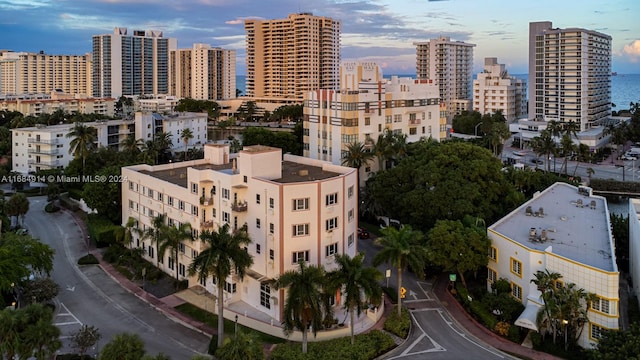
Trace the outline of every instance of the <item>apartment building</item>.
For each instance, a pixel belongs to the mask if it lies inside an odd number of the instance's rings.
[[[0,95],[46,94],[55,91],[59,91],[70,94],[88,96],[92,96],[92,61],[91,54],[79,55],[50,55],[43,52],[37,53],[0,51]]]
[[[509,123],[521,118],[526,117],[527,107],[525,81],[509,75],[504,64],[498,64],[497,58],[485,58],[484,71],[477,74],[476,78],[473,82],[473,110],[480,112],[482,114],[492,114],[499,110],[504,116]]]
[[[395,77],[384,79],[379,66],[372,62],[347,61],[342,63],[340,68],[341,90],[320,89],[308,92],[303,106],[304,116],[304,156],[340,164],[346,155],[348,145],[355,142],[360,142],[371,148],[380,135],[387,131],[407,135],[407,142],[414,142],[422,138],[431,138],[439,141],[446,137],[446,119],[441,109],[437,86],[430,80],[419,80]],[[373,161],[361,170],[360,179],[365,181],[369,172],[378,171],[378,163]]]
[[[129,33],[127,28],[116,27],[112,34],[93,35],[92,45],[92,77],[92,96],[97,97],[109,97],[118,98],[123,95],[127,96],[147,94],[168,94],[170,73],[169,66],[169,52],[177,48],[177,40],[173,38],[164,38],[162,31],[150,30],[135,30]]]
[[[639,306],[640,306],[640,199],[634,198],[629,198],[629,206],[628,210],[629,220],[629,274],[632,280],[630,283],[631,287],[631,295],[635,296]]]
[[[551,21],[529,23],[529,107],[528,118],[548,121],[575,122],[580,125],[580,131],[585,131],[600,124],[611,115],[611,36],[596,31],[579,28],[553,28]]]
[[[577,345],[591,349],[605,330],[616,330],[619,326],[619,273],[615,258],[615,247],[611,232],[611,227],[606,199],[592,194],[592,189],[583,186],[577,187],[564,183],[556,183],[535,196],[530,200],[488,228],[488,235],[491,240],[488,268],[488,290],[494,280],[505,277],[511,284],[512,296],[525,305],[525,309],[514,324],[537,331],[536,315],[544,303],[536,286],[532,281],[536,272],[548,270],[562,275],[561,281],[556,281],[556,286],[572,283],[589,293],[594,293],[598,297],[587,310],[589,321],[585,324]]]
[[[204,159],[156,166],[138,165],[122,168],[122,175],[128,181],[122,185],[122,220],[125,224],[131,216],[137,221],[140,229],[151,227],[153,217],[166,213],[168,224],[190,223],[195,241],[185,243],[180,247],[177,260],[168,252],[160,257],[155,244],[147,239],[134,238],[133,247],[145,249],[145,258],[158,266],[167,273],[189,281],[189,286],[202,286],[210,293],[217,294],[217,289],[210,277],[201,283],[196,276],[188,277],[187,267],[204,248],[204,243],[197,238],[204,231],[217,231],[225,224],[229,224],[231,232],[245,225],[252,243],[245,249],[253,258],[253,263],[243,280],[234,273],[225,280],[223,300],[226,308],[242,303],[245,310],[248,306],[280,323],[283,317],[284,291],[271,288],[270,281],[286,271],[297,269],[300,260],[315,265],[321,265],[330,270],[335,269],[334,254],[356,255],[357,193],[356,174],[354,169],[302,157],[282,154],[281,149],[262,146],[247,146],[233,159],[228,145],[206,144]],[[340,303],[339,291],[336,295],[336,304]]]
[[[185,151],[186,145],[180,137],[183,130],[189,128],[194,136],[189,143],[189,147],[200,147],[207,142],[207,113],[176,113],[168,115],[138,112],[134,119],[108,120],[84,123],[96,129],[96,146],[121,149],[121,145],[130,134],[134,134],[135,139],[152,140],[157,132],[170,132],[173,145],[171,151]],[[74,157],[70,152],[70,143],[73,139],[66,136],[74,128],[74,124],[58,124],[49,126],[39,125],[32,127],[12,129],[12,160],[13,170],[23,174],[27,174],[47,169],[64,169]]]
[[[170,94],[180,98],[191,98],[201,100],[214,100],[231,99],[236,97],[236,51],[218,48],[214,48],[207,44],[194,44],[191,49],[179,49],[170,51],[170,65],[171,69]]]
[[[133,97],[133,101],[134,105],[133,107],[134,111],[138,112],[171,113],[180,100],[178,97],[172,95],[158,94],[156,95],[149,95],[142,97]]]
[[[454,116],[462,112],[472,109],[471,99],[472,95],[473,63],[473,44],[457,41],[453,41],[448,37],[443,36],[424,42],[416,42],[416,72],[418,80],[432,80],[438,87],[440,100],[446,104],[447,120],[450,124]]]
[[[42,114],[50,114],[60,110],[66,113],[93,114],[103,115],[110,117],[114,116],[115,106],[115,99],[111,98],[96,98],[79,95],[72,95],[54,91],[49,94],[32,94],[16,96],[10,95],[0,96],[0,110],[13,111],[17,111],[21,113],[25,116],[38,116]]]
[[[247,96],[256,98],[297,99],[301,102],[307,92],[318,89],[337,89],[339,84],[340,42],[341,22],[327,17],[314,16],[310,13],[289,14],[286,19],[268,20],[245,20],[247,62],[246,91]]]

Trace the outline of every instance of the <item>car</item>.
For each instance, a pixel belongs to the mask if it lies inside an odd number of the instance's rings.
[[[531,163],[535,164],[540,165],[544,163],[543,160],[538,159],[534,158],[532,160],[531,158]]]
[[[357,228],[357,232],[359,240],[360,239],[368,239],[370,236],[369,232],[365,229],[361,228]]]
[[[28,233],[28,229],[24,228],[19,228],[21,229],[16,230],[16,234],[21,235],[27,235]]]

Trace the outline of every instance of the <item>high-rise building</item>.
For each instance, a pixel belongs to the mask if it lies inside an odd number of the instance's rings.
[[[301,101],[307,92],[317,89],[337,89],[339,84],[340,42],[341,22],[330,18],[314,16],[310,13],[290,14],[287,19],[269,20],[246,20],[245,25],[247,48],[246,60],[247,64],[246,95],[257,98],[295,98]]]
[[[444,102],[447,108],[447,121],[451,122],[453,116],[471,108],[473,69],[473,49],[475,45],[459,41],[453,41],[448,37],[443,36],[426,42],[415,42],[417,50],[416,73],[418,79],[424,79],[433,80],[439,89],[440,100]]]
[[[504,64],[497,64],[497,58],[485,58],[485,63],[483,72],[479,73],[473,83],[473,110],[480,112],[482,114],[492,114],[499,110],[509,123],[525,116],[527,109],[525,81],[514,76],[510,76]]]
[[[169,51],[177,48],[177,40],[173,38],[164,38],[162,32],[153,30],[135,30],[129,35],[127,28],[121,28],[115,27],[113,34],[93,35],[93,97],[111,97],[118,98],[123,95],[162,94],[169,94]]]
[[[378,65],[372,62],[362,62],[348,61],[341,64],[341,89],[337,91],[326,89],[311,90],[306,96],[303,107],[304,115],[304,156],[327,161],[340,165],[347,154],[349,145],[358,142],[362,143],[370,149],[380,140],[379,136],[394,133],[406,136],[406,142],[414,142],[422,138],[430,138],[438,141],[446,137],[446,119],[441,114],[437,87],[429,80],[418,80],[394,76],[390,79],[384,79]],[[382,165],[375,160],[360,169],[362,182],[368,178],[367,173],[377,171]]]
[[[214,48],[206,44],[194,44],[192,49],[184,49],[172,50],[170,54],[170,94],[182,98],[190,98],[202,100],[218,100],[235,98],[236,84],[236,55],[235,50],[229,50],[218,48]]]
[[[42,53],[15,52],[0,52],[0,95],[48,94],[54,91],[87,96],[92,95],[91,72],[92,60],[90,54],[80,55],[51,55]]]
[[[580,124],[580,130],[584,131],[598,125],[611,114],[611,36],[599,32],[578,28],[553,28],[551,22],[544,22],[531,22],[529,33],[529,118],[548,121],[553,120],[561,122],[576,122]]]

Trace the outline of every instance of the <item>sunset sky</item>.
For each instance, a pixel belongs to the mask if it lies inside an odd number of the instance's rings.
[[[440,36],[449,36],[453,39],[476,44],[474,51],[475,70],[480,71],[484,57],[498,57],[498,61],[506,64],[509,71],[514,74],[527,72],[528,26],[529,21],[552,21],[555,28],[579,27],[603,32],[613,37],[613,70],[619,73],[640,73],[640,0],[611,0],[606,2],[591,0],[541,0],[535,1],[511,0],[280,0],[0,0],[0,49],[31,52],[43,51],[49,54],[83,54],[91,51],[91,35],[112,33],[115,27],[125,27],[131,30],[162,30],[165,37],[177,38],[179,48],[190,48],[193,43],[205,43],[219,47],[237,50],[238,74],[245,74],[245,34],[243,26],[243,19],[270,19],[285,18],[289,13],[306,12],[342,20],[342,58],[375,61],[381,65],[385,74],[415,74],[415,49],[412,43]]]

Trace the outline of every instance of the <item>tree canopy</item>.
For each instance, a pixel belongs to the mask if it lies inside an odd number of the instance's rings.
[[[290,153],[296,155],[301,155],[302,147],[295,134],[285,131],[279,131],[275,132],[265,128],[259,127],[248,127],[242,132],[243,142],[243,146],[258,145],[262,145],[276,147],[282,149],[283,153]]]
[[[30,277],[31,273],[39,273],[49,275],[53,268],[54,249],[27,235],[18,235],[14,233],[4,233],[0,241],[0,290],[10,290],[13,284],[19,284]]]
[[[468,143],[452,141],[441,143],[425,140],[408,145],[409,156],[405,157],[398,165],[386,171],[381,172],[367,181],[367,194],[377,202],[376,208],[384,209],[385,214],[375,214],[389,216],[423,231],[428,231],[438,219],[457,220],[469,215],[483,219],[487,222],[493,221],[523,202],[524,198],[505,178],[501,169],[503,164],[486,149]]]

